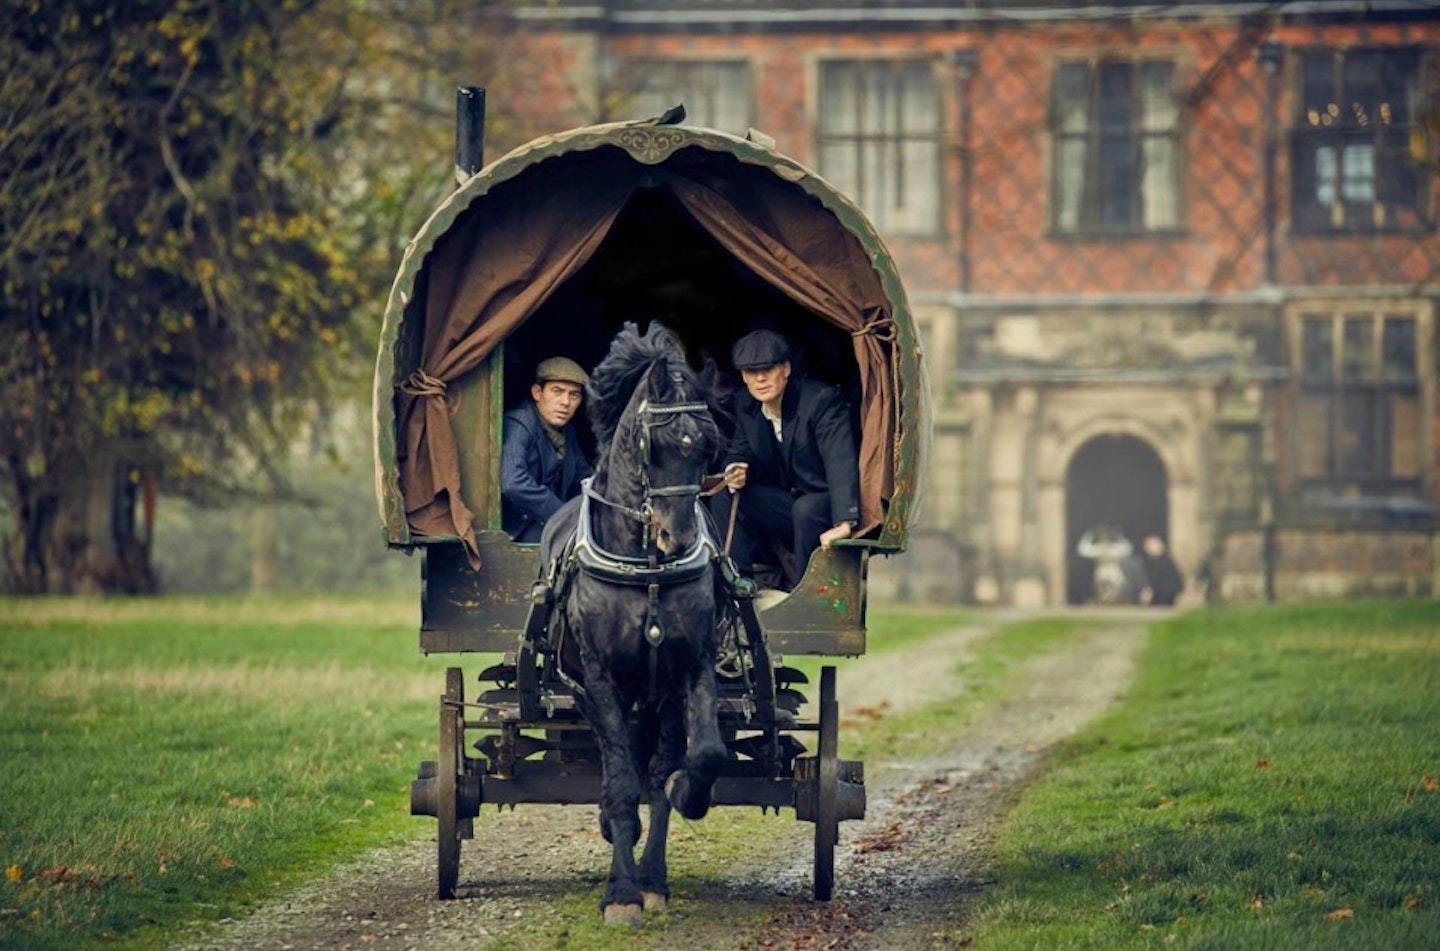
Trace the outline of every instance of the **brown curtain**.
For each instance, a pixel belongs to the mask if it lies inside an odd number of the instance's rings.
[[[458,218],[429,255],[421,368],[399,387],[397,406],[400,481],[412,532],[430,536],[457,535],[464,542],[473,568],[480,566],[472,515],[461,497],[459,455],[445,402],[445,387],[479,365],[489,353],[585,264],[601,244],[632,191],[637,175],[626,168],[588,174],[583,188],[529,188],[517,180],[498,187]]]
[[[472,518],[461,497],[458,453],[445,402],[445,386],[480,364],[490,352],[583,266],[599,248],[631,194],[640,184],[668,186],[694,218],[741,263],[815,314],[852,334],[861,383],[860,434],[861,522],[867,530],[883,520],[882,500],[893,490],[896,401],[890,307],[873,266],[858,241],[816,199],[760,168],[744,176],[661,172],[627,159],[618,161],[567,163],[562,175],[544,176],[545,162],[496,187],[457,219],[428,256],[421,368],[399,387],[397,410],[400,478],[412,531],[425,536],[456,535],[465,542],[472,565],[479,567]]]
[[[892,493],[894,470],[889,456],[895,435],[893,377],[889,364],[890,310],[873,267],[857,241],[813,197],[794,187],[778,187],[772,181],[746,181],[743,192],[732,190],[733,203],[717,189],[678,176],[670,180],[671,189],[697,221],[740,262],[806,308],[852,334],[861,383],[860,484],[861,531],[867,531],[884,519],[881,501]]]

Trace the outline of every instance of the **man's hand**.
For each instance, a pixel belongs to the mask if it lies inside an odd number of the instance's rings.
[[[724,480],[726,485],[732,492],[743,488],[746,483],[748,472],[748,464],[743,462],[736,462],[727,466],[724,472]]]
[[[834,541],[850,538],[852,534],[852,528],[850,523],[846,521],[832,527],[820,535],[820,547],[828,549]]]

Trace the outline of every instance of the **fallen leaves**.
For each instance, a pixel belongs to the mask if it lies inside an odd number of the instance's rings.
[[[30,877],[32,881],[56,886],[91,889],[100,887],[108,880],[115,877],[90,863],[82,863],[76,866],[57,865],[35,872]],[[12,883],[20,883],[25,877],[24,871],[19,865],[9,865],[6,870],[6,879]]]
[[[777,916],[768,923],[764,933],[755,940],[753,947],[778,951],[827,951],[835,948],[852,947],[872,934],[869,927],[853,915],[849,909],[840,905],[827,905],[823,907],[813,907]],[[743,941],[739,945],[743,950],[752,947],[751,942]]]
[[[856,847],[857,852],[861,854],[898,850],[901,846],[904,832],[899,822],[894,822],[884,829],[877,832],[864,834],[858,837]]]
[[[1440,779],[1430,774],[1424,774],[1419,782],[1418,787],[1407,787],[1403,798],[1406,803],[1413,802],[1418,794],[1440,792]]]
[[[872,722],[880,720],[890,711],[892,706],[889,700],[881,700],[878,704],[858,706],[848,711],[839,723],[843,727],[857,727],[866,722]]]

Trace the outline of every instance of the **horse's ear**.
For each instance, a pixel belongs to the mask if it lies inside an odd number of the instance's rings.
[[[669,367],[667,358],[662,357],[653,362],[650,366],[648,374],[648,391],[652,400],[659,394],[668,392],[667,382],[669,375]]]

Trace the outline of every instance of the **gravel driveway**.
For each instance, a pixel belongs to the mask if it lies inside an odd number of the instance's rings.
[[[689,949],[781,948],[910,949],[963,947],[967,905],[986,886],[986,862],[996,821],[1027,782],[1045,751],[1099,714],[1126,686],[1147,625],[1159,614],[1082,614],[1083,629],[1028,665],[1022,689],[924,760],[866,761],[867,818],[843,824],[836,859],[836,900],[821,904],[808,901],[811,854],[794,848],[781,860],[716,869],[699,894],[675,897],[670,914],[635,935],[663,929],[662,946]],[[205,939],[176,946],[176,951],[231,951],[506,948],[526,943],[516,931],[537,916],[554,915],[553,896],[597,892],[609,858],[590,807],[524,807],[497,817],[504,834],[503,869],[485,865],[487,856],[464,852],[457,901],[434,900],[435,854],[433,831],[403,846],[379,850],[241,919],[225,922]],[[903,651],[868,656],[840,670],[838,691],[843,719],[855,711],[893,715],[915,704],[962,697],[968,685],[953,672],[985,634],[1014,617],[997,613]],[[744,910],[742,915],[686,914],[686,901]]]

